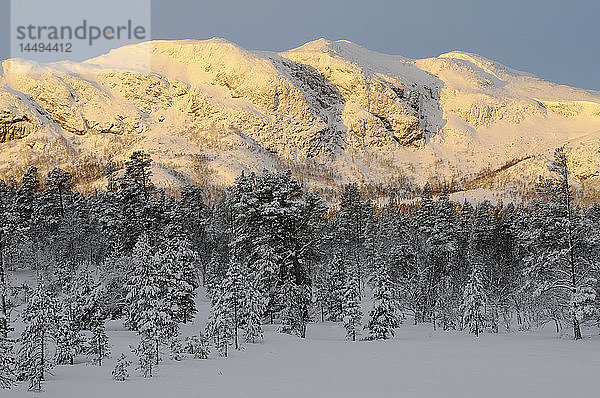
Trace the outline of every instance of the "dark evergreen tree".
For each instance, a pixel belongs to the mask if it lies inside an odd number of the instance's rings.
[[[20,341],[20,347],[18,359],[18,370],[19,380],[28,380],[30,389],[36,391],[41,391],[41,384],[44,379],[45,375],[53,365],[51,358],[48,354],[48,347],[50,338],[56,332],[59,316],[59,305],[56,298],[49,292],[41,278],[39,278],[37,286],[32,295],[28,298],[26,306],[22,313],[22,319],[25,324],[25,328],[21,334]]]
[[[202,189],[198,186],[188,185],[183,188],[181,192],[181,198],[176,207],[175,212],[177,214],[176,218],[181,226],[185,237],[190,243],[190,247],[198,254],[198,258],[201,268],[203,281],[205,281],[207,272],[208,262],[210,258],[211,250],[207,229],[207,225],[210,217],[210,210],[204,202]]]
[[[195,335],[186,337],[184,347],[184,351],[188,354],[192,355],[196,359],[207,359],[210,353],[210,349],[209,347],[208,340],[201,332],[199,335]]]
[[[155,370],[155,366],[156,352],[155,342],[145,334],[140,334],[140,340],[138,346],[132,349],[134,354],[138,359],[138,364],[137,368],[142,374],[144,378],[153,377],[153,370]]]
[[[126,283],[126,300],[127,304],[126,325],[135,330],[139,330],[141,312],[153,305],[152,301],[159,297],[161,288],[159,276],[155,266],[152,248],[147,235],[142,235],[134,247],[131,257],[131,273]],[[148,293],[153,293],[150,297]]]
[[[357,337],[357,333],[360,329],[363,314],[361,308],[361,296],[358,284],[358,276],[350,274],[346,277],[342,309],[342,318],[344,323],[344,327],[346,331],[346,338],[355,341]]]
[[[591,269],[590,260],[583,249],[586,234],[585,225],[573,205],[572,183],[564,148],[557,148],[554,154],[554,159],[550,166],[553,177],[546,179],[540,179],[537,185],[538,198],[534,203],[533,210],[529,212],[527,221],[529,228],[521,231],[520,238],[526,264],[526,286],[537,296],[547,296],[547,303],[554,304],[551,312],[563,312],[568,314],[575,339],[581,339],[581,323],[595,312],[596,293],[593,279],[590,274]]]
[[[162,286],[165,300],[171,302],[171,309],[174,319],[180,322],[187,323],[193,316],[196,312],[195,299],[195,291],[199,286],[196,266],[197,260],[197,256],[191,249],[189,241],[182,237],[173,237],[166,242],[163,249],[158,252],[156,256],[156,260],[159,264],[160,268],[158,271],[160,277],[163,281]]]
[[[335,218],[335,226],[334,233],[337,247],[339,248],[339,252],[345,254],[343,259],[344,263],[349,264],[356,270],[362,292],[362,285],[367,273],[371,243],[369,229],[372,222],[372,206],[361,194],[357,184],[346,184],[344,188],[341,198],[339,210]]]
[[[480,268],[481,266],[478,260],[473,257],[472,264],[472,270],[467,284],[464,290],[462,307],[463,317],[463,324],[473,333],[478,337],[485,327],[485,318],[484,313],[485,299],[484,290]]]
[[[129,159],[125,164],[125,171],[120,181],[120,188],[119,192],[120,204],[120,218],[125,221],[125,225],[121,225],[120,238],[124,250],[131,250],[142,233],[149,235],[159,232],[155,223],[155,216],[158,214],[154,208],[157,202],[153,196],[156,191],[151,179],[151,167],[152,161],[149,154],[142,151],[136,151],[131,155]]]
[[[116,362],[115,367],[112,372],[113,380],[118,381],[125,381],[129,376],[128,367],[132,364],[127,358],[123,352],[119,357]]]
[[[97,321],[92,327],[91,331],[92,335],[89,341],[87,349],[87,354],[98,366],[102,366],[103,359],[108,358],[110,354],[110,349],[109,340],[106,334],[104,321]]]
[[[8,323],[1,323],[0,326],[0,389],[9,389],[15,384],[16,359],[14,353],[14,345],[13,341],[9,339],[8,335],[9,329]]]
[[[432,195],[431,187],[428,182],[424,188],[420,203],[414,214],[413,221],[416,228],[416,239],[415,239],[416,251],[415,268],[416,274],[413,280],[415,293],[413,295],[420,301],[416,304],[415,321],[425,321],[431,318],[433,306],[436,277],[436,269],[434,247],[433,243],[435,230],[436,207]]]
[[[229,314],[232,324],[234,344],[235,349],[239,349],[238,333],[244,313],[244,305],[247,295],[247,275],[245,275],[245,271],[240,264],[234,261],[230,263],[227,273],[222,285],[223,295],[221,299],[222,301],[222,305],[226,307],[224,311]]]
[[[7,272],[4,259],[4,254],[11,235],[12,234],[10,222],[10,204],[12,201],[12,194],[11,189],[7,186],[3,180],[0,180],[0,338],[7,338],[8,334],[8,326],[9,322],[8,315],[8,299],[7,295],[8,289]]]
[[[75,356],[79,354],[83,351],[84,342],[84,338],[69,312],[64,312],[59,319],[58,326],[55,332],[56,351],[55,356],[55,360],[57,364],[68,364],[73,365]]]
[[[71,192],[72,184],[71,182],[72,178],[71,174],[59,168],[55,167],[48,174],[45,182],[46,188],[44,195],[48,200],[48,204],[49,206],[47,219],[56,219],[57,217],[61,218],[64,216],[66,207],[66,197],[70,196]]]
[[[344,287],[347,276],[344,264],[339,256],[334,255],[333,259],[326,266],[325,284],[324,288],[326,289],[324,297],[324,303],[327,310],[329,320],[334,321],[338,321],[342,319],[342,314],[344,299]],[[358,280],[358,275],[355,276]]]
[[[221,287],[216,287],[213,293],[211,311],[209,321],[206,327],[206,334],[212,338],[219,353],[222,357],[227,357],[228,353],[228,348],[235,332],[234,327],[233,315],[231,312],[231,307],[227,301],[225,290]]]
[[[383,265],[378,265],[375,269],[372,279],[373,289],[373,307],[369,316],[369,321],[365,328],[369,330],[369,337],[372,339],[387,339],[394,336],[394,329],[400,325],[400,319],[398,313],[398,306],[393,294],[391,281],[387,270]]]

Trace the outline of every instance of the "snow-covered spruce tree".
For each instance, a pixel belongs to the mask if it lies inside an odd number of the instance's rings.
[[[391,281],[387,270],[384,265],[378,264],[375,269],[372,279],[373,289],[373,307],[369,315],[369,321],[365,328],[369,330],[369,339],[387,339],[394,336],[394,328],[398,327],[400,323],[400,318],[398,314],[398,305],[393,294]]]
[[[37,222],[36,217],[37,205],[36,200],[39,194],[39,188],[40,184],[37,167],[31,166],[25,172],[22,178],[22,183],[15,193],[9,216],[14,236],[15,239],[21,243],[29,242],[34,238],[37,229],[36,226]]]
[[[431,241],[432,249],[431,253],[432,267],[429,272],[428,291],[429,296],[428,305],[434,330],[439,321],[435,318],[439,313],[436,309],[439,300],[448,300],[448,297],[439,297],[439,293],[450,293],[440,286],[448,274],[457,267],[456,263],[458,250],[458,221],[456,209],[457,205],[451,201],[445,185],[437,199],[435,213],[433,229],[433,233]]]
[[[6,249],[10,242],[10,236],[12,236],[12,223],[10,219],[10,209],[14,190],[7,186],[3,180],[0,180],[0,331],[1,337],[7,338],[9,329],[8,308],[8,276],[4,261],[4,254]]]
[[[266,309],[265,300],[257,285],[257,281],[246,278],[245,283],[244,314],[244,334],[246,342],[253,343],[258,339],[263,337],[262,326],[263,315]]]
[[[191,249],[189,241],[183,237],[176,236],[167,241],[162,249],[157,256],[160,261],[160,276],[164,281],[163,288],[165,296],[173,305],[173,315],[178,322],[187,323],[196,312],[195,301],[195,289],[199,286],[196,270],[196,255]]]
[[[402,305],[408,311],[413,314],[414,325],[424,320],[424,306],[427,289],[426,277],[427,271],[426,265],[419,245],[420,239],[419,226],[410,219],[408,215],[397,212],[396,218],[399,218],[392,229],[393,244],[398,246],[389,254],[382,259],[392,260],[392,275],[396,278],[391,281],[398,287],[398,295],[403,298]],[[380,255],[377,260],[381,259]]]
[[[202,278],[203,284],[206,280],[208,263],[212,249],[212,245],[207,232],[209,220],[211,212],[204,202],[203,195],[203,189],[195,185],[187,185],[182,188],[180,200],[176,204],[175,208],[173,212],[175,214],[174,221],[181,227],[184,237],[188,240],[190,245],[194,250],[196,257],[194,265],[199,267],[202,272]]]
[[[141,372],[144,378],[152,377],[156,355],[155,344],[153,340],[144,335],[140,335],[140,340],[137,346],[131,350],[136,356],[138,360],[137,370]]]
[[[66,290],[66,295],[63,300],[63,313],[67,314],[74,327],[79,330],[90,330],[99,317],[105,317],[105,305],[104,300],[106,296],[106,288],[99,282],[94,280],[88,269],[78,269],[71,277],[69,283],[63,290]]]
[[[254,173],[242,173],[236,180],[234,185],[227,190],[226,209],[231,215],[231,238],[229,242],[230,254],[224,264],[234,261],[243,263],[258,281],[263,293],[268,299],[268,310],[272,318],[277,309],[276,297],[279,269],[282,253],[281,242],[274,237],[275,225],[269,225],[269,212],[265,212],[263,207],[271,202],[273,197],[272,184],[267,184],[266,178],[262,179]],[[271,205],[270,210],[276,210]],[[258,191],[262,192],[260,198]],[[273,200],[274,204],[279,203]],[[274,218],[274,223],[278,220]]]
[[[247,277],[243,268],[237,261],[231,261],[225,278],[223,281],[222,290],[223,294],[222,299],[222,304],[226,307],[225,311],[231,316],[234,344],[235,349],[239,349],[238,332],[244,313],[244,307],[247,291]]]
[[[152,248],[147,235],[143,234],[134,247],[131,257],[131,273],[125,283],[126,296],[125,299],[127,304],[126,313],[126,320],[125,324],[132,330],[138,330],[142,310],[151,305],[146,288],[152,291],[153,297],[157,297],[160,292],[159,280],[155,266]]]
[[[59,319],[58,326],[54,335],[56,346],[55,360],[57,364],[68,364],[73,365],[75,356],[82,352],[84,343],[84,338],[81,332],[72,319],[71,314],[67,312],[63,312]]]
[[[129,324],[130,318],[129,307],[129,303],[126,298],[130,288],[131,277],[134,273],[131,256],[122,255],[115,252],[109,251],[108,256],[99,265],[99,276],[100,288],[97,293],[100,300],[100,307],[105,315],[112,319],[124,318],[125,326],[131,329],[135,329]],[[135,318],[131,316],[132,320]]]
[[[324,214],[325,208],[319,198],[312,194],[302,194],[302,186],[292,176],[290,172],[276,173],[266,171],[260,174],[241,175],[236,181],[236,185],[228,190],[226,205],[231,212],[232,228],[232,239],[230,245],[230,253],[232,258],[246,266],[253,278],[258,282],[263,294],[267,299],[267,312],[273,321],[276,314],[291,313],[300,313],[302,309],[283,309],[283,304],[294,304],[305,305],[305,302],[283,297],[284,287],[290,280],[302,291],[306,291],[311,284],[308,268],[320,254],[321,229],[324,224]],[[302,335],[304,328],[300,327],[297,334]]]
[[[18,376],[20,380],[25,380],[29,381],[29,389],[37,391],[41,390],[41,383],[44,378],[47,371],[52,368],[53,364],[48,355],[48,343],[50,338],[55,332],[57,327],[59,316],[59,305],[55,297],[47,290],[41,277],[39,277],[36,289],[28,299],[27,304],[22,313],[22,317],[25,327],[20,337],[20,348],[18,358]]]
[[[227,357],[228,353],[228,345],[230,344],[234,334],[234,326],[233,315],[231,311],[231,307],[227,301],[225,290],[220,286],[213,289],[212,304],[209,320],[206,327],[206,334],[211,338],[212,338],[219,353],[222,357]]]
[[[280,332],[294,334],[304,339],[306,335],[306,326],[310,319],[309,309],[310,299],[310,291],[307,286],[301,285],[295,283],[292,276],[288,276],[282,286],[280,292],[280,298],[282,306]]]
[[[413,269],[415,274],[411,282],[412,283],[413,297],[417,300],[413,306],[415,310],[415,322],[424,322],[430,319],[433,306],[433,296],[432,291],[434,287],[435,277],[435,270],[434,247],[433,242],[435,230],[436,206],[433,199],[431,186],[428,182],[424,187],[419,205],[415,210],[412,222],[416,232],[414,237],[415,255],[415,263]]]
[[[204,334],[200,333],[199,335],[194,335],[186,337],[183,349],[185,353],[193,355],[194,359],[207,359],[210,353],[210,349],[209,347],[208,340]]]
[[[126,243],[128,236],[124,231],[127,220],[123,216],[121,201],[122,197],[119,191],[119,179],[117,173],[119,169],[118,165],[112,161],[107,162],[103,175],[108,179],[106,191],[99,191],[93,203],[91,213],[97,223],[97,227],[101,232],[106,245],[110,250],[112,256],[117,257],[124,254]]]
[[[181,340],[179,336],[175,336],[173,337],[172,337],[169,343],[170,343],[170,359],[177,361],[183,360],[182,359],[182,344]]]
[[[66,197],[71,194],[72,182],[71,184],[72,177],[70,173],[55,166],[48,174],[45,183],[47,188],[44,192],[44,196],[49,199],[47,202],[50,206],[48,213],[49,218],[57,220],[52,224],[57,224],[58,220],[55,219],[59,217],[62,218],[65,214],[66,203],[65,202]]]
[[[357,333],[360,328],[363,314],[361,308],[361,296],[358,281],[358,275],[348,275],[345,282],[345,286],[342,309],[342,316],[346,333],[346,338],[355,341],[357,337]]]
[[[369,247],[369,241],[371,234],[368,233],[369,225],[373,220],[373,210],[369,201],[362,197],[358,185],[356,183],[345,185],[341,198],[339,211],[336,215],[334,225],[334,235],[335,245],[340,253],[346,254],[343,259],[344,263],[349,264],[355,269],[358,276],[361,291],[362,291],[363,281],[366,275],[366,268],[368,263]]]
[[[158,271],[162,260],[160,251],[153,255],[147,236],[143,234],[136,244],[132,256],[133,271],[127,284],[127,291],[128,315],[127,324],[135,328],[142,337],[144,344],[151,340],[155,347],[155,361],[158,366],[160,358],[159,351],[160,345],[169,342],[171,338],[177,334],[177,324],[174,318],[175,305],[164,289],[166,285],[165,274]]]
[[[326,269],[326,292],[325,301],[329,320],[334,321],[342,320],[342,311],[344,300],[344,285],[346,278],[346,274],[345,265],[341,258],[335,255],[329,263]],[[357,271],[355,276],[359,277]]]
[[[456,329],[459,324],[460,313],[458,314],[462,300],[457,283],[458,281],[451,276],[444,276],[438,284],[436,290],[436,299],[434,307],[435,317],[436,322],[445,330]]]
[[[160,359],[160,345],[169,343],[178,333],[178,326],[173,317],[172,303],[169,298],[164,296],[160,288],[151,279],[144,289],[147,295],[146,300],[147,307],[141,306],[140,316],[138,320],[138,330],[139,334],[154,342],[155,348],[155,362],[158,366]]]
[[[314,271],[313,282],[313,290],[314,288],[313,296],[314,302],[319,309],[321,322],[325,322],[325,311],[327,303],[328,292],[328,288],[329,284],[327,278],[327,270],[325,265],[321,265]]]
[[[460,206],[458,211],[457,232],[457,255],[459,264],[468,264],[468,255],[473,219],[474,208],[466,199]],[[464,267],[460,267],[461,272],[468,274],[469,270],[465,272]]]
[[[154,203],[152,195],[155,193],[156,189],[151,180],[151,168],[152,160],[149,154],[142,151],[134,151],[125,165],[125,171],[119,182],[119,189],[118,193],[120,209],[119,208],[120,217],[124,222],[119,231],[119,239],[122,243],[122,249],[129,251],[134,247],[142,234],[149,234],[156,230],[152,228],[152,223],[155,215],[152,206]]]
[[[66,290],[66,295],[61,302],[62,310],[60,315],[59,322],[55,337],[56,347],[55,359],[57,364],[72,364],[75,356],[85,351],[85,338],[82,333],[82,330],[90,329],[92,320],[99,316],[101,309],[101,296],[100,298],[101,287],[92,280],[87,270],[77,270],[68,277],[68,282],[63,286],[63,290]]]
[[[92,335],[89,340],[87,350],[87,354],[98,366],[102,366],[103,359],[108,358],[110,354],[110,347],[109,340],[106,334],[105,329],[105,325],[104,320],[98,320],[91,328]]]
[[[123,352],[121,354],[117,360],[114,369],[112,370],[112,374],[113,380],[118,381],[125,381],[129,377],[129,373],[128,368],[131,364],[131,363]]]
[[[440,286],[445,279],[458,268],[457,264],[458,252],[458,228],[457,205],[451,201],[445,186],[435,202],[433,198],[431,185],[427,183],[424,187],[419,205],[414,211],[409,223],[411,227],[405,227],[412,241],[408,248],[403,250],[412,261],[403,265],[408,272],[400,272],[404,292],[408,293],[409,306],[414,313],[415,322],[431,321],[435,330],[439,322],[438,315],[448,319],[447,315],[440,312],[446,305],[441,305],[440,301],[447,301],[449,297],[442,297],[438,295],[451,293]],[[402,269],[398,267],[387,267],[393,269]]]
[[[529,296],[522,290],[523,282],[523,277],[522,262],[518,260],[518,243],[513,226],[517,219],[518,209],[511,202],[505,206],[499,205],[499,219],[494,248],[494,254],[498,264],[495,270],[493,279],[498,288],[494,289],[495,292],[493,301],[499,304],[502,322],[507,330],[511,330],[514,319],[520,325],[520,313],[523,306],[523,297]]]
[[[9,328],[8,323],[0,323],[0,389],[8,389],[12,387],[15,381],[15,377],[16,361],[13,349],[14,345],[8,336]]]
[[[537,184],[537,198],[533,203],[531,211],[526,215],[525,227],[520,232],[519,238],[525,264],[525,287],[535,296],[544,298],[544,302],[558,308],[550,308],[550,313],[567,313],[573,329],[573,335],[576,340],[582,338],[580,324],[595,313],[594,303],[596,299],[595,281],[590,272],[594,259],[585,248],[588,231],[580,213],[574,208],[570,173],[564,147],[555,149],[554,158],[549,168],[553,175],[549,180],[540,178]]]
[[[475,334],[478,337],[480,333],[484,330],[485,324],[484,308],[485,302],[484,288],[480,268],[481,266],[477,260],[472,260],[472,271],[463,292],[463,301],[461,307],[463,315],[463,325],[468,327],[470,332]]]

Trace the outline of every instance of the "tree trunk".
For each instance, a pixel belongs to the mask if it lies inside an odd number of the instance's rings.
[[[568,242],[569,258],[570,266],[572,295],[575,296],[577,292],[575,262],[574,258],[573,237],[572,212],[570,198],[570,189],[568,180],[569,176],[568,170],[567,168],[565,179],[565,194],[567,210],[567,222]],[[572,317],[574,337],[577,340],[582,338],[580,326],[575,314],[573,314]]]
[[[577,340],[582,338],[582,336],[580,326],[578,321],[574,317],[573,321],[574,337]]]
[[[234,320],[235,336],[234,334],[235,349],[237,350],[239,349],[238,340],[238,327],[237,308],[237,304],[235,304],[234,307]]]
[[[98,366],[102,366],[103,348],[98,338],[98,343],[97,341],[98,347]]]
[[[44,378],[45,360],[44,356],[45,346],[44,340],[45,340],[44,332],[42,332],[40,336],[41,349],[40,362],[40,380],[43,380]]]
[[[156,365],[159,365],[159,343],[158,338],[155,342],[156,346]]]
[[[2,237],[0,237],[0,305],[1,317],[0,322],[2,322],[0,327],[3,332],[3,337],[6,338],[8,329],[8,318],[6,302],[6,282],[4,266],[3,259],[3,247]]]

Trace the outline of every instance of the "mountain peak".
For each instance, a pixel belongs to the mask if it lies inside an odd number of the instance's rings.
[[[81,63],[39,65],[30,61],[5,60],[0,79],[0,177],[16,177],[28,165],[56,164],[68,169],[100,169],[108,159],[125,160],[133,150],[144,149],[155,158],[156,174],[164,184],[179,184],[200,178],[215,183],[229,183],[243,170],[294,168],[309,185],[334,187],[343,182],[356,181],[387,184],[407,179],[418,185],[428,181],[452,182],[456,188],[485,185],[500,189],[531,180],[546,171],[545,158],[555,147],[565,145],[574,162],[573,175],[596,182],[600,155],[600,94],[550,83],[478,55],[457,50],[431,58],[417,60],[379,53],[345,40],[318,39],[283,53],[248,51],[222,38],[205,40],[159,40],[123,47]],[[151,69],[141,69],[137,62],[144,56],[150,57]],[[88,177],[84,184],[101,184],[100,175]],[[37,75],[27,75],[33,67]]]

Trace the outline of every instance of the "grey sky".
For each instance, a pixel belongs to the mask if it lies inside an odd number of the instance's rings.
[[[456,49],[474,52],[521,70],[528,71],[548,80],[591,89],[600,89],[600,1],[594,0],[456,0],[450,1],[434,0],[359,0],[212,0],[208,1],[174,0],[152,0],[152,37],[158,39],[223,37],[248,49],[281,50],[292,48],[316,38],[347,39],[373,50],[415,58],[434,56]],[[0,58],[6,58],[8,53],[8,13],[0,12]],[[9,0],[0,0],[5,7]]]

